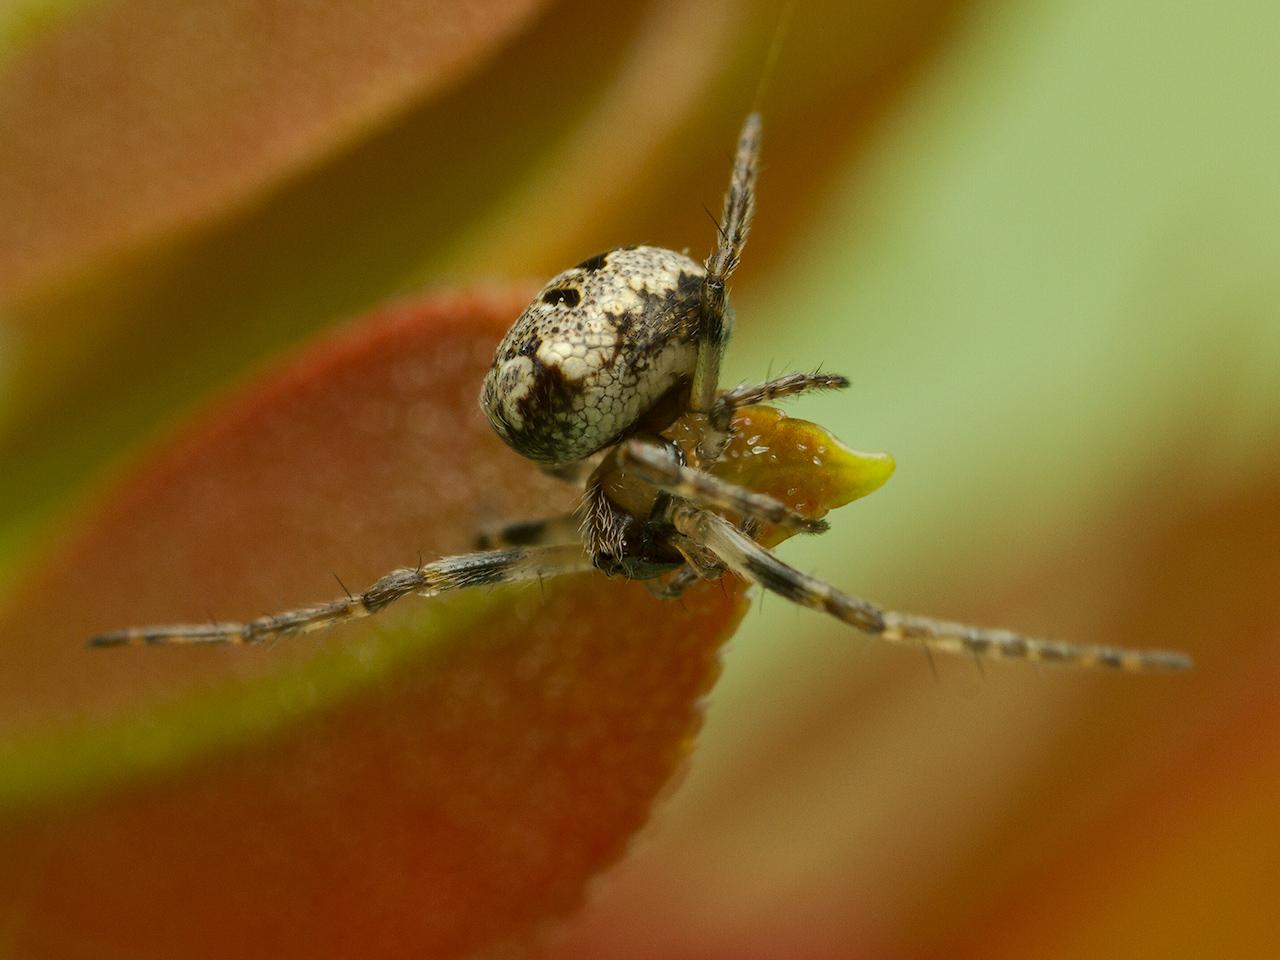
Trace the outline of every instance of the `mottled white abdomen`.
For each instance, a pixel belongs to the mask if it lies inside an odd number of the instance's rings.
[[[680,253],[655,247],[626,247],[598,255],[554,277],[515,322],[500,345],[483,385],[481,405],[494,428],[515,450],[530,459],[549,464],[567,463],[586,457],[625,436],[672,389],[691,380],[695,365],[703,267]]]

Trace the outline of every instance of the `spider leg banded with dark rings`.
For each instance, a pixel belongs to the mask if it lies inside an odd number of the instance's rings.
[[[710,412],[718,390],[721,362],[732,330],[732,319],[728,305],[726,283],[738,265],[748,235],[755,206],[755,186],[758,174],[762,124],[760,114],[752,112],[746,119],[740,133],[734,160],[730,185],[725,197],[722,218],[718,225],[717,247],[705,262],[706,274],[702,280],[698,353],[692,383],[690,401],[691,409],[698,412]]]
[[[229,644],[255,644],[290,635],[307,633],[379,612],[391,603],[411,594],[427,597],[469,587],[539,580],[593,569],[579,542],[566,545],[487,551],[445,558],[416,568],[401,568],[391,571],[361,594],[242,622],[218,622],[207,624],[159,625],[126,629],[97,635],[89,641],[89,646]]]
[[[1012,631],[988,629],[908,614],[887,611],[787,565],[719,516],[687,504],[674,507],[671,519],[678,533],[711,551],[740,576],[799,605],[828,614],[875,638],[893,643],[918,644],[929,650],[968,654],[995,659],[1017,659],[1136,672],[1190,669],[1190,657],[1174,651],[1071,644],[1023,636]]]
[[[679,464],[665,449],[635,438],[622,447],[623,462],[642,479],[676,497],[783,526],[796,532],[813,533],[825,532],[829,527],[825,520],[807,518],[774,498],[725,481],[711,474]]]
[[[713,404],[708,419],[714,430],[726,431],[730,429],[733,416],[742,407],[771,402],[814,390],[833,389],[845,389],[851,384],[845,376],[832,374],[793,372],[756,384],[744,384],[722,393]]]

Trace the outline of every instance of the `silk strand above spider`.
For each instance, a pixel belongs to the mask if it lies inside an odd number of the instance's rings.
[[[589,570],[646,581],[658,596],[673,598],[696,582],[732,573],[802,606],[825,612],[873,638],[990,658],[1023,659],[1135,671],[1188,668],[1191,659],[1178,652],[1056,642],[881,609],[787,565],[767,548],[790,533],[821,533],[828,527],[822,518],[750,486],[770,469],[746,436],[761,422],[782,417],[764,404],[811,390],[844,388],[849,382],[836,375],[794,373],[722,392],[719,383],[721,361],[733,327],[726,283],[739,263],[754,211],[761,129],[760,115],[752,113],[741,130],[715,249],[703,266],[672,250],[643,246],[619,248],[590,258],[553,278],[510,328],[483,383],[481,406],[496,431],[516,452],[567,479],[586,482],[579,509],[570,516],[514,524],[483,538],[476,552],[391,571],[361,594],[243,622],[135,627],[93,637],[91,646],[258,643],[368,616],[410,593],[428,597],[466,587],[530,581]],[[859,496],[878,487],[892,470],[892,460],[837,450],[830,455],[865,470]]]

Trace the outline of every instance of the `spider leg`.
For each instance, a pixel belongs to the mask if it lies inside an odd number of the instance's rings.
[[[363,593],[322,604],[292,610],[243,622],[135,627],[101,634],[87,641],[90,646],[206,644],[255,644],[293,634],[307,633],[378,612],[391,603],[412,593],[428,598],[447,591],[482,585],[493,585],[547,578],[592,569],[591,561],[578,543],[565,545],[486,551],[449,557],[415,568],[399,568],[385,575]]]
[[[673,574],[663,579],[645,581],[647,587],[652,595],[660,599],[669,600],[679,599],[688,589],[705,579],[693,566],[685,565],[679,569]]]
[[[758,172],[761,132],[761,115],[753,112],[747,116],[739,136],[729,188],[726,194],[716,249],[705,262],[706,274],[702,283],[698,350],[690,397],[691,409],[697,412],[709,412],[716,398],[722,357],[731,333],[732,318],[727,301],[726,282],[738,265],[747,238],[754,209],[755,184]]]
[[[477,536],[475,545],[478,550],[488,550],[520,546],[538,546],[550,544],[579,543],[579,519],[574,513],[554,517],[513,522],[490,530],[481,531]]]
[[[734,413],[743,406],[768,402],[796,395],[810,390],[847,388],[850,384],[846,377],[830,374],[795,372],[780,376],[759,384],[738,386],[721,394],[712,405],[709,416],[710,425],[714,430],[725,432],[729,430]]]
[[[716,580],[725,572],[725,567],[716,556],[704,547],[686,538],[682,538],[674,544],[684,559],[684,563],[678,568],[677,572],[688,572],[699,580]]]
[[[800,532],[821,533],[829,528],[825,520],[806,518],[774,498],[728,482],[703,471],[681,465],[663,449],[639,439],[632,439],[622,446],[620,453],[624,466],[642,479],[675,496],[745,516],[781,525]]]
[[[868,634],[890,642],[922,645],[928,650],[968,654],[995,659],[1021,659],[1128,671],[1183,670],[1191,668],[1191,658],[1180,652],[1095,645],[1077,645],[1028,637],[1006,630],[989,629],[882,610],[868,601],[845,593],[824,582],[792,568],[718,516],[686,504],[674,510],[672,520],[678,534],[710,549],[735,573],[799,605],[824,612]]]
[[[668,600],[678,599],[690,588],[702,581],[719,579],[725,571],[725,566],[720,560],[703,547],[702,552],[705,558],[710,558],[710,564],[704,563],[704,568],[700,570],[693,563],[688,563],[663,579],[645,582],[651,594],[660,599]],[[758,532],[760,524],[755,518],[747,517],[739,524],[738,529],[746,536],[754,539]],[[680,549],[691,549],[696,546],[689,538],[678,535]]]
[[[580,519],[579,535],[587,554],[593,557],[602,556],[623,556],[627,526],[627,517],[614,507],[599,484],[591,484],[585,491],[579,511]]]

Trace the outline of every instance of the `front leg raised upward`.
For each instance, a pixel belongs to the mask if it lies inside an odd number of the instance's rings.
[[[706,274],[702,283],[698,351],[691,392],[691,408],[697,412],[709,412],[717,396],[721,363],[732,330],[732,317],[728,304],[726,282],[738,265],[747,237],[755,207],[755,186],[758,172],[762,122],[758,113],[752,113],[746,118],[739,137],[730,184],[725,197],[722,219],[718,225],[717,247],[705,262]]]

